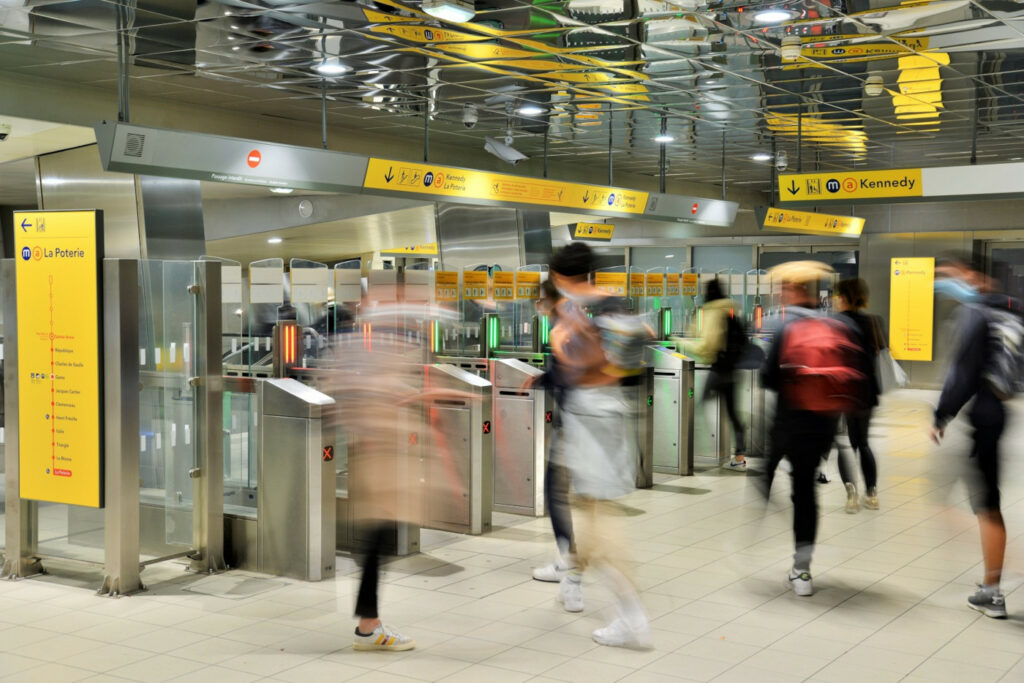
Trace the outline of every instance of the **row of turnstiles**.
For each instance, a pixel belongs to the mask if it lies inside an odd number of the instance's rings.
[[[549,391],[531,386],[531,380],[543,372],[545,354],[483,347],[480,354],[459,356],[433,355],[409,366],[409,373],[421,373],[425,386],[454,390],[466,398],[429,400],[424,407],[425,433],[402,434],[408,467],[419,468],[408,480],[421,482],[429,494],[422,500],[423,510],[405,519],[419,519],[426,528],[475,535],[490,532],[493,511],[537,517],[545,514],[544,481],[548,448],[558,410]],[[234,515],[225,509],[225,555],[230,566],[316,581],[334,576],[335,552],[357,549],[364,529],[357,512],[359,471],[373,459],[353,457],[359,441],[338,432],[329,417],[335,400],[316,389],[330,383],[331,363],[307,358],[291,365],[274,362],[280,378],[226,377],[227,390],[255,394],[257,461],[257,514]],[[646,349],[645,371],[633,385],[633,426],[638,446],[637,487],[652,487],[655,473],[693,475],[695,464],[716,467],[728,458],[732,441],[725,409],[717,398],[702,400],[710,369],[681,353],[683,340],[662,340]],[[739,371],[737,390],[740,418],[749,426],[747,452],[754,456],[765,453],[770,398],[761,388],[755,371]],[[390,551],[401,556],[420,551],[420,525],[409,521],[388,522]],[[279,329],[274,335],[288,340],[288,333]]]

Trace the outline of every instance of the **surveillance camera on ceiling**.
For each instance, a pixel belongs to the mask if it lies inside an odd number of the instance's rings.
[[[493,138],[489,137],[485,137],[484,149],[491,154],[512,165],[516,165],[521,162],[528,159],[529,157],[515,149],[508,144],[504,144]]]
[[[7,140],[10,135],[12,129],[10,124],[6,123],[0,123],[0,142]]]
[[[788,156],[785,150],[782,150],[777,153],[775,157],[775,162],[777,170],[781,172],[786,170],[788,166]]]
[[[462,116],[462,124],[468,129],[475,127],[479,119],[479,114],[476,105],[472,104],[466,104],[463,109]]]

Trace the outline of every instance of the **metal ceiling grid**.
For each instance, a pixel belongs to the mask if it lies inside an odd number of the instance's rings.
[[[53,2],[26,0],[22,6],[0,8],[0,63],[9,71],[103,86],[117,81],[118,7],[127,10],[121,30],[130,38],[132,87],[138,92],[225,108],[311,121],[320,120],[321,95],[327,96],[327,121],[348,131],[380,132],[421,146],[426,111],[432,140],[479,146],[484,136],[502,138],[510,128],[517,148],[533,158],[547,150],[550,159],[602,159],[611,144],[616,171],[657,175],[661,145],[653,140],[662,127],[675,138],[668,146],[668,176],[709,183],[726,182],[769,190],[772,164],[751,162],[751,153],[786,152],[790,170],[949,164],[970,159],[1002,162],[1024,153],[1024,8],[1009,0],[941,0],[896,4],[891,0],[763,1],[749,4],[700,0],[479,0],[472,24],[444,24],[424,14],[416,1],[379,0],[371,4],[293,0],[162,0]],[[791,19],[775,25],[758,25],[759,11],[783,9]],[[348,73],[326,78],[314,69],[326,59],[349,67]],[[480,121],[470,130],[461,121],[465,105],[476,106]],[[521,116],[516,108],[526,101],[543,106],[541,115]]]

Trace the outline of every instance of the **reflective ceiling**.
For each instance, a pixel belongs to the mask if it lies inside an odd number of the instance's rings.
[[[353,136],[367,130],[408,142],[411,159],[420,155],[426,113],[432,141],[480,148],[484,137],[512,137],[514,147],[533,158],[547,153],[552,161],[606,165],[610,141],[616,172],[657,175],[661,144],[653,139],[663,130],[674,139],[666,144],[669,177],[709,183],[725,182],[761,190],[771,189],[772,151],[785,158],[789,170],[968,164],[973,152],[979,164],[1024,158],[1024,3],[1007,0],[941,0],[937,1],[841,0],[750,4],[691,0],[475,0],[476,18],[465,24],[443,23],[424,13],[420,1],[318,2],[299,0],[135,0],[131,2],[0,0],[0,67],[10,72],[111,87],[118,77],[118,34],[125,36],[133,93],[294,120],[320,121],[322,96],[326,96],[328,124]],[[468,106],[479,120],[472,128],[464,124]],[[322,65],[345,73],[321,74]]]

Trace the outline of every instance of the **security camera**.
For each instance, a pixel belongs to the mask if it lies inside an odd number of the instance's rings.
[[[781,172],[786,170],[788,166],[788,156],[785,150],[782,150],[777,153],[775,157],[775,164],[778,171]]]
[[[484,149],[491,154],[512,165],[515,165],[529,158],[529,157],[510,146],[490,137],[485,137],[485,142]]]
[[[10,124],[6,123],[0,123],[0,142],[7,140],[10,135],[12,128]]]
[[[478,123],[479,117],[478,111],[476,105],[472,104],[466,104],[463,109],[462,116],[462,123],[467,129],[471,129]]]

